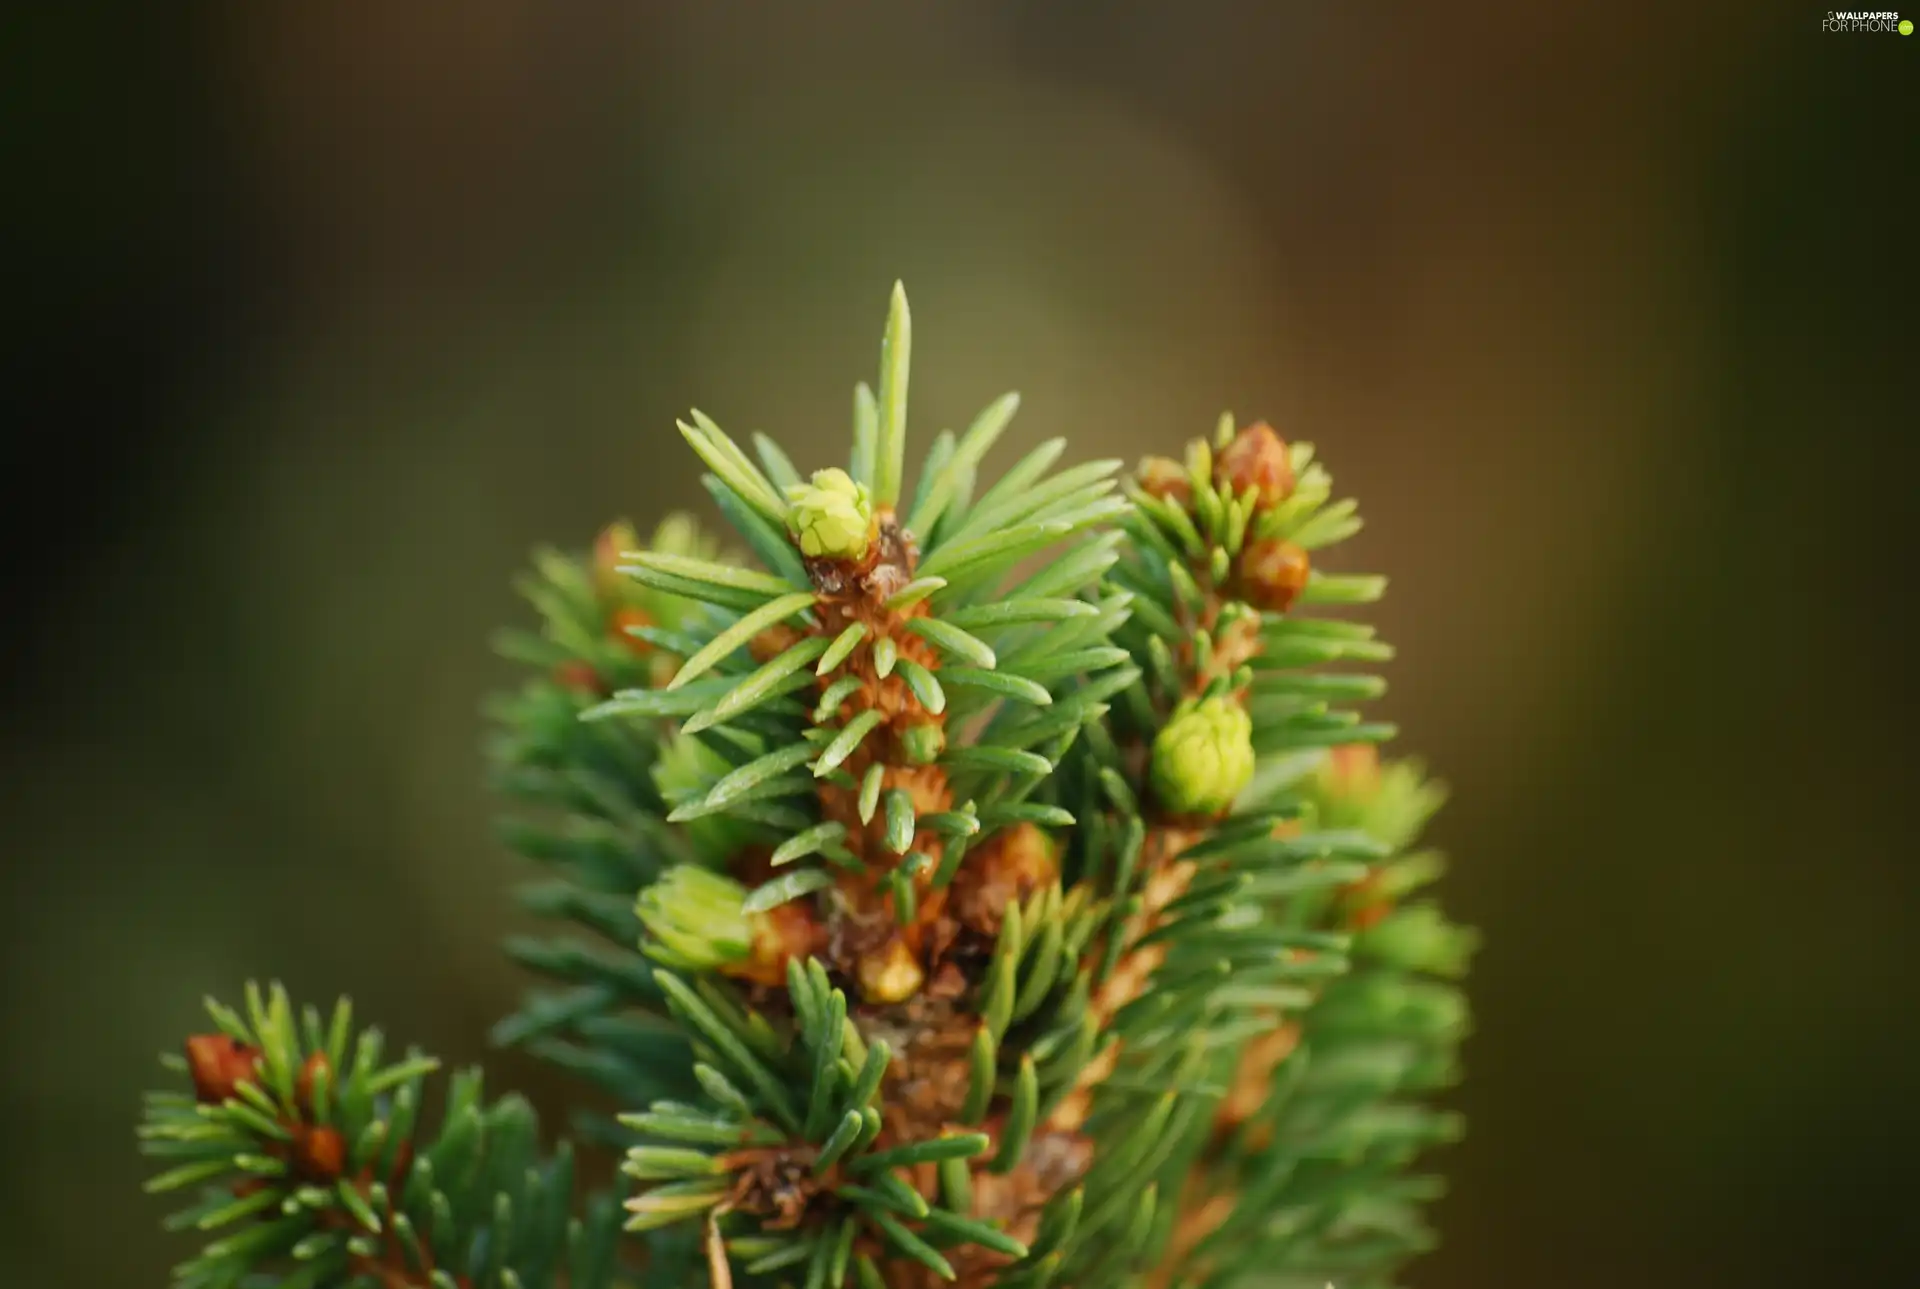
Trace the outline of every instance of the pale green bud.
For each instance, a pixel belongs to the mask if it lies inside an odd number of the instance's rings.
[[[1223,697],[1184,704],[1154,740],[1150,775],[1156,797],[1164,807],[1181,814],[1219,814],[1229,809],[1254,776],[1255,756],[1251,742],[1251,721],[1246,711]]]
[[[668,869],[657,882],[641,891],[635,909],[649,936],[645,947],[650,956],[670,966],[697,971],[709,971],[726,964],[744,962],[751,954],[754,930],[750,917],[741,909],[748,893],[745,887],[728,877],[688,863]]]
[[[811,483],[793,484],[786,491],[792,506],[788,516],[789,527],[803,554],[811,558],[862,559],[867,552],[873,512],[867,487],[854,481],[844,470],[835,468],[814,472]]]
[[[1470,959],[1477,946],[1478,938],[1472,930],[1450,924],[1434,907],[1415,905],[1397,911],[1362,935],[1356,945],[1370,958],[1405,969],[1448,977],[1459,977],[1465,973]]]

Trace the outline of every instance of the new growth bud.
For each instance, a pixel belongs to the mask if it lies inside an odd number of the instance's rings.
[[[596,592],[604,603],[617,603],[635,586],[628,577],[618,572],[624,553],[641,550],[641,543],[630,522],[620,521],[610,525],[599,534],[594,547],[593,573]]]
[[[614,610],[608,619],[609,631],[620,644],[637,656],[646,657],[652,652],[652,646],[642,637],[634,632],[636,628],[645,628],[655,625],[651,616],[643,609],[633,606],[627,606]]]
[[[1330,798],[1363,803],[1371,800],[1378,792],[1381,780],[1381,769],[1377,747],[1372,744],[1346,744],[1331,748],[1317,775],[1318,785],[1323,793]]]
[[[1249,487],[1255,488],[1261,508],[1271,508],[1286,500],[1292,493],[1295,481],[1286,444],[1269,425],[1262,422],[1244,428],[1221,450],[1215,462],[1215,478],[1232,496],[1242,495]]]
[[[1425,972],[1444,977],[1457,977],[1464,974],[1479,940],[1473,931],[1448,923],[1434,907],[1419,905],[1400,910],[1380,921],[1366,931],[1365,947],[1370,956],[1407,970]]]
[[[203,1104],[218,1105],[234,1097],[240,1083],[257,1082],[261,1053],[257,1047],[223,1034],[190,1037],[185,1044],[186,1058],[198,1101]]]
[[[1251,741],[1251,720],[1246,711],[1226,698],[1216,697],[1184,704],[1154,739],[1150,776],[1156,797],[1164,807],[1181,814],[1220,814],[1229,809],[1254,776],[1255,756]]]
[[[1311,560],[1307,551],[1294,543],[1273,539],[1250,542],[1242,551],[1237,568],[1237,585],[1239,592],[1247,602],[1265,611],[1283,613],[1290,609],[1306,586],[1311,575]]]
[[[1141,488],[1150,495],[1172,501],[1182,506],[1186,505],[1191,495],[1191,486],[1186,468],[1179,462],[1166,457],[1148,456],[1140,461],[1136,473]]]
[[[649,935],[648,953],[669,965],[705,971],[745,961],[751,954],[754,932],[753,920],[742,908],[747,892],[745,887],[730,878],[688,863],[674,866],[639,894],[635,910]]]
[[[874,520],[868,489],[851,478],[844,470],[834,468],[815,472],[810,483],[794,484],[786,490],[792,506],[788,516],[789,527],[803,554],[811,558],[858,559],[866,556]]]

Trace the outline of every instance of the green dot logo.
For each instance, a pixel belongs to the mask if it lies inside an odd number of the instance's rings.
[[[1898,28],[1900,34],[1904,36],[1911,35],[1914,29],[1913,21],[1904,19],[1900,21]]]

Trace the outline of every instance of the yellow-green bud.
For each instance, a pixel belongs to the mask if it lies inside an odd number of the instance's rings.
[[[645,946],[649,956],[670,966],[706,972],[726,964],[744,961],[751,953],[754,930],[751,917],[742,910],[747,888],[728,877],[687,863],[668,869],[657,882],[641,891],[635,909],[649,936]]]
[[[1437,910],[1426,906],[1415,906],[1399,910],[1365,932],[1360,942],[1368,957],[1410,970],[1450,977],[1463,975],[1477,946],[1477,937],[1473,931],[1449,924]]]
[[[1164,807],[1181,814],[1219,814],[1229,809],[1254,776],[1255,756],[1251,742],[1251,721],[1244,709],[1221,697],[1183,704],[1154,740],[1150,775],[1156,797]]]
[[[811,483],[793,484],[786,490],[792,505],[788,518],[789,527],[803,554],[812,558],[861,559],[867,552],[873,512],[867,487],[854,481],[844,470],[835,468],[814,472]]]

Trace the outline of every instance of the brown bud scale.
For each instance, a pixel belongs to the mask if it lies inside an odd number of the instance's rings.
[[[1258,509],[1269,509],[1282,503],[1293,493],[1295,481],[1287,445],[1268,424],[1261,422],[1241,429],[1216,458],[1214,475],[1216,484],[1237,498],[1251,487],[1256,490]]]

